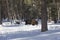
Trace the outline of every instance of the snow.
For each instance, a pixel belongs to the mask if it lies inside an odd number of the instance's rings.
[[[41,23],[40,23],[37,25],[32,26],[34,25],[24,25],[25,22],[23,22],[20,24],[12,24],[9,22],[5,22],[1,25],[0,26],[0,40],[60,40],[60,24],[59,23],[55,24],[53,22],[49,23],[48,24],[48,31],[44,32],[41,32]]]
[[[20,38],[12,39],[13,40],[60,40],[60,32],[53,33],[49,33],[45,32],[47,33],[40,33],[39,35],[31,37]]]

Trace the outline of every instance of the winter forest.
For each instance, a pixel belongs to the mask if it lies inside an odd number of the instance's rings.
[[[60,34],[60,0],[0,0],[0,40],[41,40],[39,39],[43,40],[60,40],[59,38],[60,36],[59,32]]]

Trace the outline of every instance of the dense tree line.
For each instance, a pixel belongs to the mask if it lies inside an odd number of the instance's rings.
[[[36,19],[37,17],[40,18],[41,17],[41,0],[2,0],[2,14],[4,14],[2,15],[2,18],[7,18],[8,17],[9,19],[19,19],[19,18],[26,18],[28,15],[27,14],[30,14],[30,17],[35,17]],[[55,10],[54,12],[56,12],[57,11],[56,4],[57,3],[56,0],[55,1],[54,0],[47,0],[47,5],[48,7],[47,7],[49,11],[51,11],[51,13],[48,12],[48,14],[50,14],[48,17],[52,17],[53,18],[51,15],[53,15],[53,13],[52,10]],[[53,7],[55,6],[55,9]],[[53,9],[52,8],[53,8]],[[49,9],[50,9],[50,10]],[[56,10],[55,9],[56,9]],[[27,10],[28,10],[28,11]],[[26,11],[27,11],[27,12]],[[55,13],[54,13],[55,14]],[[57,14],[57,13],[56,13]],[[58,17],[58,16],[57,17]],[[52,19],[53,20],[53,19]]]
[[[4,19],[8,18],[8,20],[12,20],[19,19],[17,20],[23,19],[27,20],[28,19],[33,19],[40,18],[42,21],[42,31],[47,31],[47,23],[48,19],[50,19],[54,21],[56,24],[56,22],[58,19],[58,13],[59,5],[58,5],[60,1],[58,0],[0,0],[0,25],[2,23],[2,19]]]

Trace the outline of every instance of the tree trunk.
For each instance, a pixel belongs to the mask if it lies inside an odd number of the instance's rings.
[[[1,0],[0,1],[0,24],[2,24],[1,12]]]
[[[47,7],[46,0],[42,0],[41,11],[41,16],[42,26],[41,31],[44,32],[48,30],[47,27]]]

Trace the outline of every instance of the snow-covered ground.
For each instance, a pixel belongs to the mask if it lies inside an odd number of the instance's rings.
[[[4,24],[0,25],[0,40],[60,40],[60,24],[58,24],[48,23],[48,31],[44,32],[41,32],[41,24],[40,23],[37,25],[32,26],[34,25],[24,25],[24,21],[22,24],[18,25],[19,24],[12,24],[8,22],[6,23],[2,23]]]

